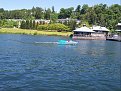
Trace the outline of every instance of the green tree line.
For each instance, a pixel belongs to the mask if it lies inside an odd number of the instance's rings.
[[[96,25],[105,26],[111,30],[111,29],[115,29],[115,25],[121,20],[121,5],[116,4],[109,6],[105,4],[98,4],[93,6],[89,6],[86,4],[82,5],[78,5],[76,8],[72,7],[68,8],[64,9],[66,8],[62,8],[58,11],[60,12],[55,12],[54,5],[52,8],[44,9],[40,7],[34,7],[31,9],[12,10],[5,10],[2,8],[0,8],[0,20],[9,19],[23,19],[27,20],[31,21],[29,20],[42,19],[51,20],[51,23],[55,23],[57,19],[63,19],[68,18],[81,20],[81,23],[84,22],[88,23],[91,27],[91,25]],[[67,25],[72,27],[73,30],[73,26],[71,24]],[[74,22],[71,23],[75,24]]]
[[[42,23],[42,21],[38,22],[36,22],[33,20],[23,20],[21,23],[20,28],[23,29],[31,29],[42,30],[49,31],[47,30],[54,31],[59,31],[57,32],[66,31],[70,31],[70,28],[67,26],[63,24],[58,23],[54,23],[50,24],[52,23],[48,24],[43,21]]]

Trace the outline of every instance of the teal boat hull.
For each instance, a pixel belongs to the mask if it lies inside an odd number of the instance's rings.
[[[79,43],[71,40],[72,41],[60,40],[57,42],[57,44],[62,45],[75,45]]]

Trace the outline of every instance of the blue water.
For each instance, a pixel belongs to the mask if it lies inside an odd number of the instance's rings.
[[[24,35],[4,34],[0,34],[0,91],[121,91],[121,42],[108,41],[94,40],[78,40],[79,44],[74,46],[70,45],[66,45],[48,44],[37,44],[34,42],[55,42],[61,39],[69,40],[70,39],[66,37],[48,36],[40,36]]]

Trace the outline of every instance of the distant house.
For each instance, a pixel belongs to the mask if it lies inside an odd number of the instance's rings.
[[[6,20],[18,22],[18,28],[20,28],[22,20],[23,21],[27,21],[23,19],[8,19]],[[35,21],[35,23],[39,22],[37,23],[43,22],[41,23],[49,24],[50,22],[50,20],[38,19],[33,20]]]
[[[36,24],[38,22],[43,22],[47,24],[51,23],[50,22],[50,20],[39,19],[35,19]]]
[[[121,23],[118,23],[116,26],[117,29],[114,31],[121,32]]]
[[[16,27],[20,28],[21,22],[24,20],[22,19],[6,19],[9,21],[13,21],[18,22],[18,26]],[[15,29],[15,26],[14,27]]]
[[[65,18],[67,19],[58,19],[57,22],[63,22],[61,23],[72,21],[76,21],[76,22],[78,25],[81,21],[77,19]]]

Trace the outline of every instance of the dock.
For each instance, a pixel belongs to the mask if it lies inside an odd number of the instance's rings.
[[[117,36],[119,37],[107,37],[106,40],[112,41],[116,41],[121,42],[121,36]]]
[[[104,36],[79,36],[81,35],[77,36],[78,35],[74,36],[73,35],[72,39],[77,40],[106,40],[106,37]]]
[[[111,41],[116,41],[121,42],[121,39],[109,38],[105,39]]]

